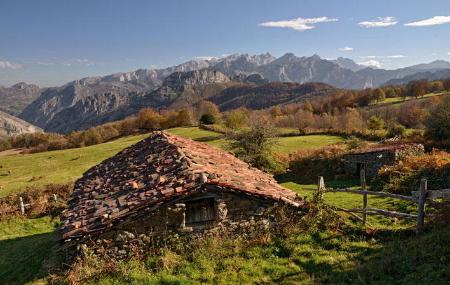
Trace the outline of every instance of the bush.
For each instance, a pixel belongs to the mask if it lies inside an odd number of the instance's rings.
[[[402,125],[398,123],[394,123],[390,125],[388,129],[388,137],[400,137],[404,136],[406,132],[406,128]]]
[[[450,140],[450,96],[446,96],[441,103],[437,105],[435,109],[431,112],[429,116],[425,122],[426,128],[426,132],[427,136],[433,139],[438,140]]]
[[[214,124],[216,123],[216,119],[214,115],[210,114],[203,114],[200,118],[200,120],[199,120],[201,124],[209,125]]]
[[[2,151],[7,150],[12,148],[12,146],[9,140],[7,139],[9,138],[4,137],[0,137],[0,151]]]
[[[418,190],[421,178],[428,178],[428,189],[439,189],[450,188],[450,154],[443,151],[436,151],[422,155],[414,155],[408,156],[391,166],[386,166],[380,169],[379,173],[372,182],[372,187],[374,190],[405,194],[410,195],[412,191]]]
[[[291,156],[291,161],[289,167],[294,174],[296,179],[300,182],[308,184],[311,183],[316,183],[317,177],[322,175],[327,180],[333,180],[344,174],[344,170],[342,160],[343,155],[347,152],[343,146],[331,146],[318,150],[302,150],[297,152]]]

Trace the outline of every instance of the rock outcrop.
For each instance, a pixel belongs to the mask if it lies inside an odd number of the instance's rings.
[[[43,130],[24,121],[18,118],[1,111],[0,112],[0,135],[4,135],[11,136],[25,133],[29,133],[42,132]]]

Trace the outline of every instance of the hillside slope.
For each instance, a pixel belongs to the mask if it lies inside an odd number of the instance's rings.
[[[24,121],[18,118],[1,111],[0,112],[0,135],[15,135],[25,133],[29,133],[42,132],[43,130]]]
[[[38,86],[32,84],[28,84],[21,82],[9,87],[4,87],[0,86],[0,111],[8,113],[15,116],[22,112],[24,108],[34,101],[35,99],[39,97],[42,91]]]
[[[241,107],[245,107],[251,109],[262,109],[277,105],[301,102],[315,97],[328,95],[337,90],[330,85],[319,83],[308,83],[304,84],[294,83],[283,83],[278,82],[261,85],[244,85],[232,87],[226,89],[209,99],[219,106],[222,111],[225,111]]]

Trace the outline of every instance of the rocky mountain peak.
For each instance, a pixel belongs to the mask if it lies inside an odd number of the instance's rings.
[[[177,89],[183,86],[208,85],[207,84],[230,82],[230,78],[221,72],[215,70],[204,69],[200,70],[196,70],[187,72],[175,72],[166,78],[162,86],[168,86],[172,88]]]

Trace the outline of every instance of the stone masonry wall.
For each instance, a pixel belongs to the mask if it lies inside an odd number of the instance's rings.
[[[201,193],[186,197],[163,206],[142,216],[132,218],[122,222],[110,230],[106,231],[99,235],[90,237],[89,241],[84,240],[81,247],[88,247],[96,253],[123,258],[127,258],[135,252],[157,244],[164,243],[178,235],[188,235],[199,238],[225,233],[229,234],[250,235],[267,230],[275,224],[270,215],[277,203],[272,200],[261,200],[243,194],[220,191],[211,191],[205,188]],[[215,217],[213,221],[193,226],[186,225],[186,202],[207,198],[215,199]]]

